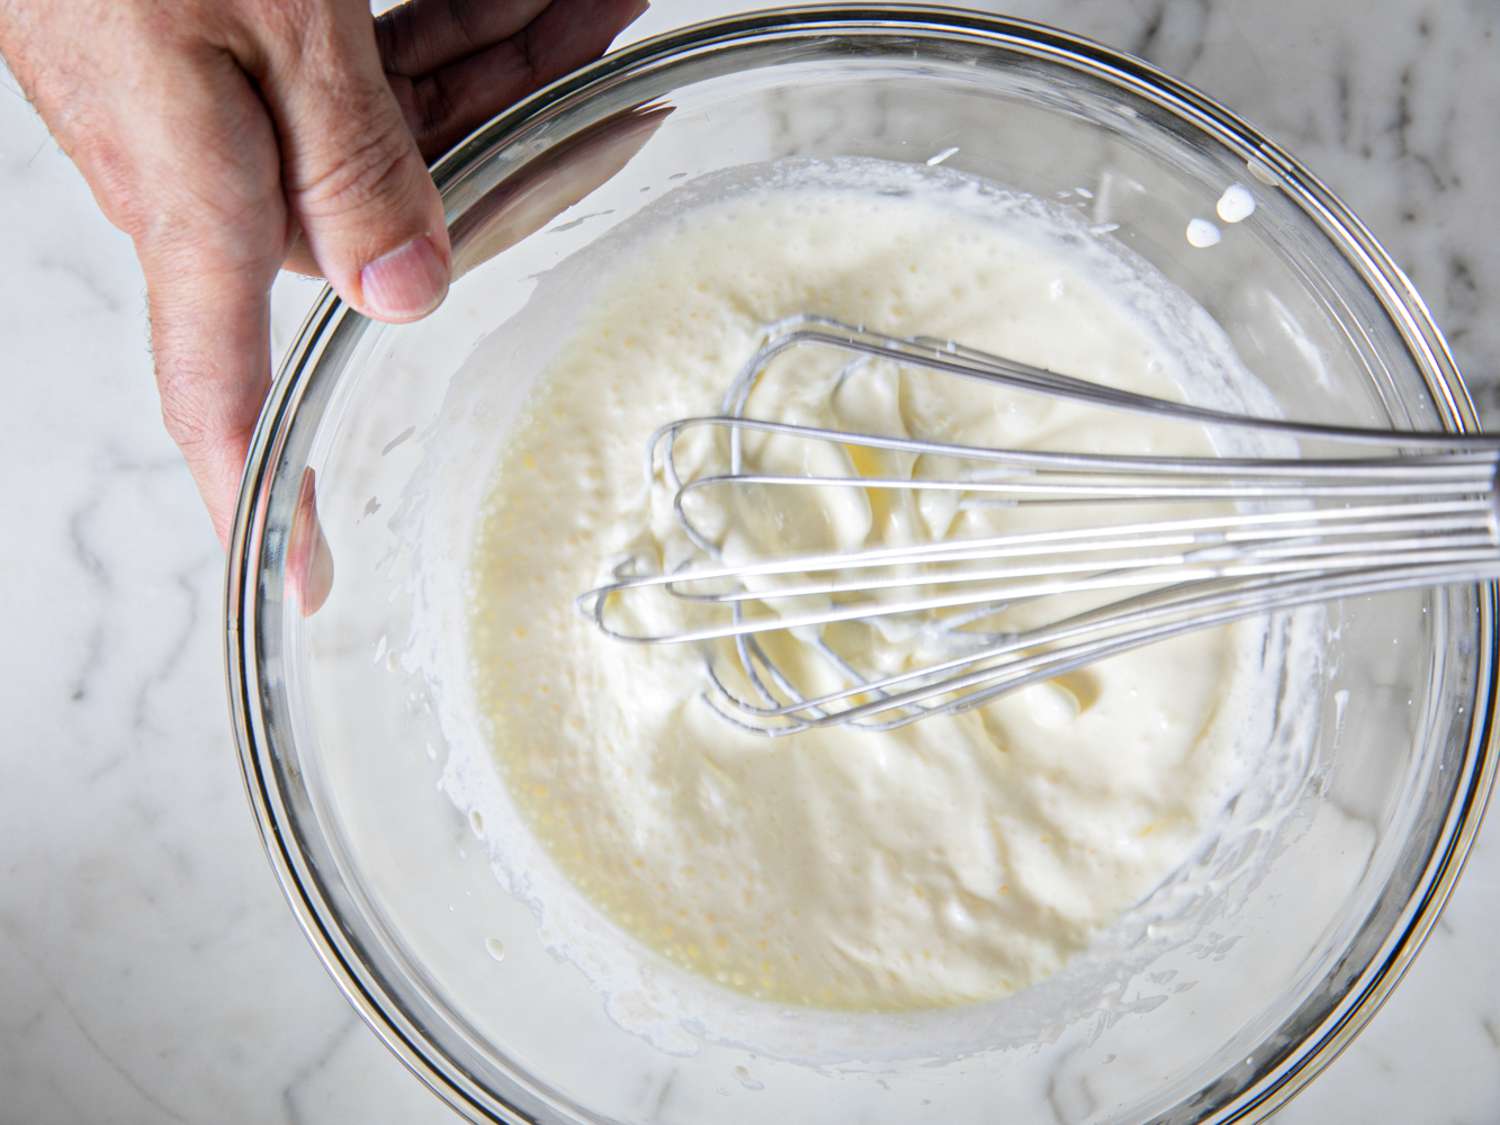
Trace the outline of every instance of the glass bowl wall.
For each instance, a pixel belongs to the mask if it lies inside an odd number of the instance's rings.
[[[1369,1018],[1431,926],[1472,837],[1494,770],[1489,729],[1495,636],[1489,587],[1391,596],[1332,609],[1314,759],[1291,818],[1276,827],[1278,856],[1267,878],[1226,891],[1225,908],[1187,941],[1116,977],[1112,993],[1084,1011],[1029,993],[974,1016],[989,1048],[957,1055],[939,1016],[887,1017],[863,1033],[790,1012],[774,1047],[680,1030],[663,1041],[625,1030],[576,964],[554,957],[526,899],[500,888],[468,826],[437,788],[446,751],[441,696],[401,644],[417,616],[455,611],[426,581],[434,567],[463,568],[477,493],[529,386],[572,321],[569,301],[539,299],[544,277],[675,187],[783,157],[863,156],[920,164],[945,154],[948,166],[1076,207],[1194,297],[1219,323],[1287,415],[1308,420],[1430,429],[1476,429],[1475,416],[1447,350],[1418,297],[1364,228],[1304,169],[1221,107],[1135,60],[1040,26],[937,9],[848,7],[761,13],[654,39],[592,66],[495,119],[437,166],[461,275],[440,312],[417,326],[376,326],[325,294],[289,354],[255,438],[232,549],[227,599],[230,682],[249,794],[290,901],[329,969],[372,1028],[438,1093],[474,1120],[677,1122],[901,1120],[1006,1121],[1051,1111],[1062,1121],[1235,1120],[1269,1111],[1326,1063]],[[1194,249],[1183,233],[1235,181],[1253,189],[1258,209],[1211,250]],[[325,605],[305,614],[309,494],[335,575]],[[587,299],[588,277],[572,278],[574,303]]]

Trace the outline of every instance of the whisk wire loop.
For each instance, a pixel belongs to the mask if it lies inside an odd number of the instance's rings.
[[[659,428],[646,444],[647,481],[660,480],[670,492],[674,520],[699,557],[664,573],[638,573],[628,565],[577,602],[603,634],[625,643],[702,645],[708,670],[707,702],[725,721],[772,738],[835,724],[882,730],[982,706],[1003,694],[1190,631],[1334,599],[1500,579],[1500,536],[1496,505],[1500,439],[1483,435],[1397,431],[1260,418],[1159,399],[1048,371],[948,341],[890,336],[810,315],[775,325],[725,393],[720,414],[679,419]],[[799,348],[829,349],[845,358],[832,380],[837,394],[874,364],[979,381],[992,386],[1197,425],[1260,433],[1279,450],[1299,442],[1356,447],[1363,455],[1197,457],[1000,448],[754,417],[746,413],[755,388],[779,358]],[[746,496],[773,514],[797,498],[839,494],[899,502],[934,498],[966,512],[1047,507],[1062,514],[1062,527],[967,536],[936,533],[928,540],[763,555],[726,547]],[[828,447],[847,460],[856,451],[924,463],[922,473],[766,472],[750,464],[750,440]],[[1098,603],[1026,629],[1006,625],[1011,610],[1064,597]],[[1213,506],[1212,513],[1113,522],[1106,515],[1141,502]],[[629,609],[636,599],[656,597],[675,607],[664,629]],[[846,643],[853,629],[869,648],[905,657],[864,668]]]

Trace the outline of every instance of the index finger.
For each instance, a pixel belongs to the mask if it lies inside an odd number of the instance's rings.
[[[163,88],[152,92],[159,111],[141,114],[120,130],[141,221],[131,231],[147,282],[152,344],[164,424],[184,455],[221,542],[227,544],[249,442],[270,382],[269,289],[284,252],[287,224],[270,121],[244,74],[227,58],[215,55],[142,82],[161,81]]]
[[[164,425],[184,456],[221,543],[227,545],[234,518],[239,485],[253,431],[270,384],[269,301],[264,279],[251,283],[237,271],[187,270],[145,253],[152,340]]]

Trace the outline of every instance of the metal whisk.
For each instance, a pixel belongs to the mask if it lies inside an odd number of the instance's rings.
[[[659,429],[648,443],[646,474],[672,489],[675,519],[698,555],[662,573],[642,573],[638,559],[623,562],[612,581],[579,597],[580,608],[611,638],[637,644],[699,644],[707,656],[710,685],[704,696],[723,718],[758,733],[777,736],[836,723],[881,730],[980,706],[1000,695],[1150,643],[1254,615],[1332,599],[1500,578],[1496,485],[1500,438],[1325,426],[1256,418],[1169,402],[1050,372],[945,341],[887,336],[823,318],[801,317],[775,327],[729,388],[721,415],[681,419]],[[1202,457],[1126,456],[991,448],[810,426],[745,416],[752,390],[778,356],[802,348],[831,349],[840,356],[835,389],[877,361],[1136,413],[1368,451],[1341,457]],[[725,559],[726,526],[702,527],[701,502],[718,495],[732,525],[735,497],[753,489],[762,504],[782,490],[865,490],[867,494],[946,494],[960,505],[1067,506],[1083,517],[1082,526],[872,547]],[[848,454],[931,458],[948,472],[924,477],[756,472],[747,467],[746,441],[754,436],[838,446]],[[682,479],[677,448],[686,436],[706,431],[722,436],[725,469]],[[1214,504],[1219,510],[1168,519],[1112,521],[1111,512],[1139,501]],[[667,599],[674,627],[657,632],[631,621],[633,599]],[[1049,617],[1044,599],[1081,595],[1092,608]],[[1029,606],[1028,625],[1008,624],[1006,615]]]

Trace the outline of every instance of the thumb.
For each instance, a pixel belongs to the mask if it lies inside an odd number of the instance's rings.
[[[260,84],[277,128],[283,167],[283,185],[291,217],[300,224],[307,247],[324,276],[346,302],[372,318],[395,322],[415,320],[432,311],[444,299],[450,279],[451,253],[440,198],[383,73],[368,8],[361,4],[306,5],[311,21],[288,30],[295,40],[265,48]]]

